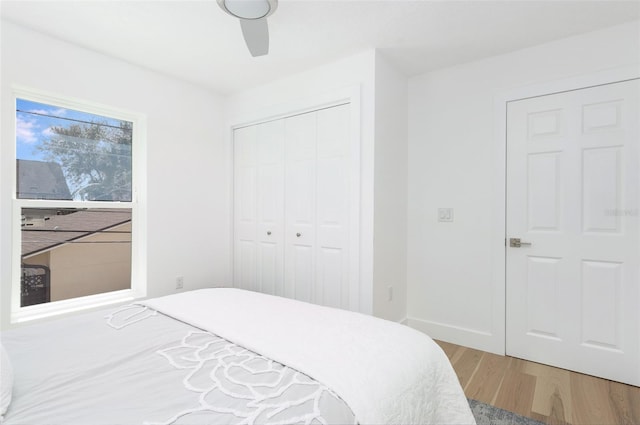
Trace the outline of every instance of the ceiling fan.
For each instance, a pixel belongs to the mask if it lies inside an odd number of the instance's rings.
[[[269,36],[267,20],[266,18],[276,10],[278,4],[278,0],[217,0],[220,7],[227,13],[239,19],[244,39],[250,52],[253,57],[262,56],[268,54],[269,50]]]

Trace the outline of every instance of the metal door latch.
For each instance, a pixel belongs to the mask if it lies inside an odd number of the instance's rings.
[[[523,246],[531,246],[531,243],[527,242],[522,242],[520,238],[510,238],[509,241],[510,243],[510,247],[519,248]]]

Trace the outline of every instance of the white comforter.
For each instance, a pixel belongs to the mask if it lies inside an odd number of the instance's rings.
[[[359,424],[475,424],[474,419],[456,376],[446,356],[438,346],[427,336],[406,326],[364,315],[238,289],[219,288],[194,291],[149,300],[141,303],[164,314],[220,336],[232,342],[298,370],[331,388],[351,407]]]

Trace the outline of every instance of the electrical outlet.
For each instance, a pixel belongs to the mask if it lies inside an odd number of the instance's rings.
[[[438,208],[438,221],[441,222],[453,222],[453,208]]]
[[[390,286],[388,288],[388,301],[393,301],[393,288],[394,287]]]
[[[184,285],[184,277],[180,276],[179,275],[176,279],[176,289],[183,289]]]

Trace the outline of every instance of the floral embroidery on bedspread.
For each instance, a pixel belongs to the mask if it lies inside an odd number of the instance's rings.
[[[114,311],[106,316],[105,317],[107,324],[114,329],[118,330],[135,323],[153,316],[157,315],[157,311],[151,309],[145,306],[135,305],[127,305]]]
[[[198,394],[197,404],[179,412],[162,422],[145,422],[145,425],[166,425],[188,421],[204,414],[217,414],[222,422],[242,425],[259,424],[328,424],[321,411],[321,404],[333,403],[339,410],[344,403],[331,389],[295,370],[232,343],[209,332],[191,329],[178,344],[156,352],[165,358],[175,368],[186,372],[183,382],[185,389]],[[130,305],[122,308],[105,317],[108,325],[117,330],[156,315],[156,311],[144,306]]]

